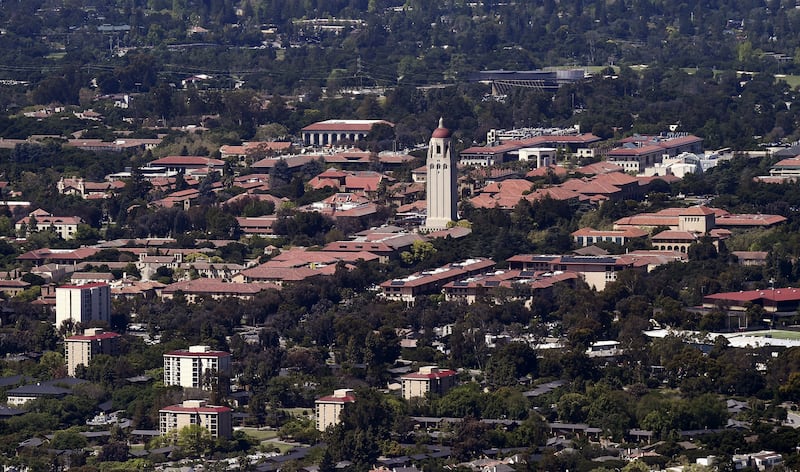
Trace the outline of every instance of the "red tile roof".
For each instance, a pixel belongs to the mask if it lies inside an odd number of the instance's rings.
[[[154,160],[149,163],[150,166],[167,166],[171,165],[186,166],[210,166],[217,167],[222,166],[226,163],[224,161],[203,156],[167,156],[162,158]]]
[[[354,131],[369,132],[375,124],[383,124],[394,127],[393,123],[383,120],[327,120],[325,121],[317,122],[309,125],[301,129],[301,131]]]
[[[92,335],[77,335],[71,336],[65,339],[65,341],[91,341],[107,339],[111,339],[121,337],[121,335],[117,333],[113,332],[103,332],[103,333]]]
[[[213,406],[209,405],[198,407],[188,407],[181,405],[172,405],[163,408],[159,411],[179,413],[220,413],[229,412],[233,410],[229,407],[221,406]]]
[[[402,380],[409,379],[409,380],[424,379],[430,380],[431,379],[438,379],[442,378],[451,377],[457,375],[457,371],[446,369],[444,369],[437,372],[426,373],[428,374],[418,372],[414,373],[407,374],[401,377]]]

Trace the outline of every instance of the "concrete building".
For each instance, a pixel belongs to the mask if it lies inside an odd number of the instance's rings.
[[[458,220],[457,211],[458,198],[457,193],[457,173],[456,160],[451,148],[451,132],[443,126],[443,119],[440,118],[439,125],[433,132],[430,140],[426,163],[428,171],[426,186],[427,214],[424,229],[430,231],[446,229],[449,222]]]
[[[448,369],[441,369],[436,366],[423,366],[418,372],[409,374],[401,377],[402,385],[402,397],[407,400],[416,397],[425,397],[429,392],[440,396],[443,395],[456,384],[456,372]]]
[[[159,410],[159,431],[164,435],[176,430],[178,431],[184,427],[196,424],[200,425],[207,429],[214,438],[223,437],[229,439],[232,435],[232,411],[229,407],[208,405],[202,400],[186,400],[181,404],[168,406]]]
[[[228,352],[211,350],[210,346],[189,346],[188,350],[178,350],[164,354],[164,385],[169,386],[180,386],[186,388],[194,388],[206,390],[212,390],[215,383],[219,380],[225,379],[224,390],[227,390],[227,380],[231,372],[231,357]]]
[[[65,321],[84,324],[97,320],[110,322],[110,309],[111,299],[110,286],[105,283],[92,283],[83,285],[67,285],[56,288],[56,315],[55,319],[56,327],[60,328]]]
[[[548,167],[557,164],[557,149],[549,147],[533,147],[531,148],[525,148],[519,149],[519,161],[532,161],[536,162],[536,168]]]
[[[68,376],[75,376],[76,370],[79,365],[88,366],[92,358],[98,355],[104,354],[109,355],[115,355],[117,348],[120,335],[113,332],[105,332],[100,328],[85,329],[82,335],[77,335],[69,337],[64,340],[65,352],[65,361],[67,368]]]
[[[375,125],[381,124],[394,127],[393,123],[383,120],[327,120],[315,123],[301,129],[302,140],[305,145],[314,146],[328,146],[338,142],[345,141],[357,142],[365,139]]]
[[[324,431],[330,426],[334,426],[339,423],[341,413],[344,409],[346,405],[355,402],[356,398],[353,391],[348,389],[339,389],[334,391],[333,395],[322,397],[315,401],[315,408],[316,426],[319,431]]]

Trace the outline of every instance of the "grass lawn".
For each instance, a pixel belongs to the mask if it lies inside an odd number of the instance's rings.
[[[786,339],[795,340],[800,339],[800,332],[795,331],[781,330],[765,330],[761,331],[746,332],[745,334],[752,336],[760,336],[762,337],[769,336],[776,339]]]
[[[255,428],[247,427],[237,428],[257,440],[262,441],[270,439],[273,439],[277,437],[277,431],[271,430],[262,430]]]

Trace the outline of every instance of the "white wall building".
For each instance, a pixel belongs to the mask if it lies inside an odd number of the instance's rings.
[[[67,285],[56,288],[56,327],[60,328],[65,321],[84,324],[96,320],[110,322],[111,293],[109,284],[103,283],[92,283],[83,285]]]
[[[547,167],[551,165],[555,165],[557,161],[557,148],[552,148],[535,147],[533,148],[523,148],[519,150],[519,161],[536,161],[536,168]]]
[[[188,350],[178,350],[164,354],[164,385],[169,386],[180,386],[186,388],[194,388],[206,390],[211,390],[218,379],[229,377],[231,370],[231,358],[229,353],[222,351],[214,351],[208,346],[190,346]]]

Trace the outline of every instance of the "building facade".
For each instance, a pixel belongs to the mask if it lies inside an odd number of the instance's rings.
[[[300,130],[304,145],[315,146],[329,146],[335,143],[344,141],[357,142],[365,139],[375,125],[381,124],[387,126],[394,127],[393,123],[382,120],[326,120],[309,125]]]
[[[64,240],[74,239],[77,231],[78,225],[83,223],[82,218],[75,216],[55,216],[48,212],[42,209],[38,209],[16,222],[15,229],[18,235],[25,237],[32,233],[44,230],[51,230]]]
[[[353,390],[345,389],[339,389],[334,391],[333,395],[322,397],[315,401],[315,410],[316,426],[319,431],[325,431],[328,427],[337,425],[340,420],[340,416],[346,405],[355,402],[356,400]]]
[[[197,424],[208,430],[212,437],[216,438],[221,437],[228,438],[232,437],[232,411],[229,407],[208,405],[202,400],[186,400],[181,404],[168,406],[159,410],[159,429],[162,435],[179,430],[189,425]]]
[[[214,351],[208,346],[191,346],[186,350],[178,350],[164,354],[164,385],[169,386],[180,386],[186,388],[193,388],[211,391],[218,382],[222,383],[223,390],[227,391],[227,384],[231,371],[231,357],[229,353],[222,351]]]
[[[435,231],[447,228],[448,223],[457,220],[457,171],[456,160],[451,148],[451,132],[442,125],[444,120],[440,119],[438,128],[434,130],[430,140],[426,163],[428,171],[426,186],[427,194],[426,198],[427,208],[427,215],[424,227],[426,231]]]
[[[408,400],[415,397],[424,397],[430,393],[433,393],[440,396],[443,395],[456,384],[456,372],[448,369],[441,369],[436,366],[423,366],[418,372],[406,375],[401,377],[402,385],[402,395],[404,399]]]
[[[66,322],[86,324],[91,321],[110,321],[111,294],[109,285],[105,283],[93,283],[82,285],[67,285],[56,288],[56,327],[59,328]]]
[[[68,375],[74,377],[77,369],[78,365],[88,366],[92,358],[98,355],[104,354],[109,355],[115,355],[118,347],[119,334],[112,332],[105,332],[100,328],[85,329],[82,335],[77,335],[69,337],[64,340],[65,352],[65,361],[67,368]]]

